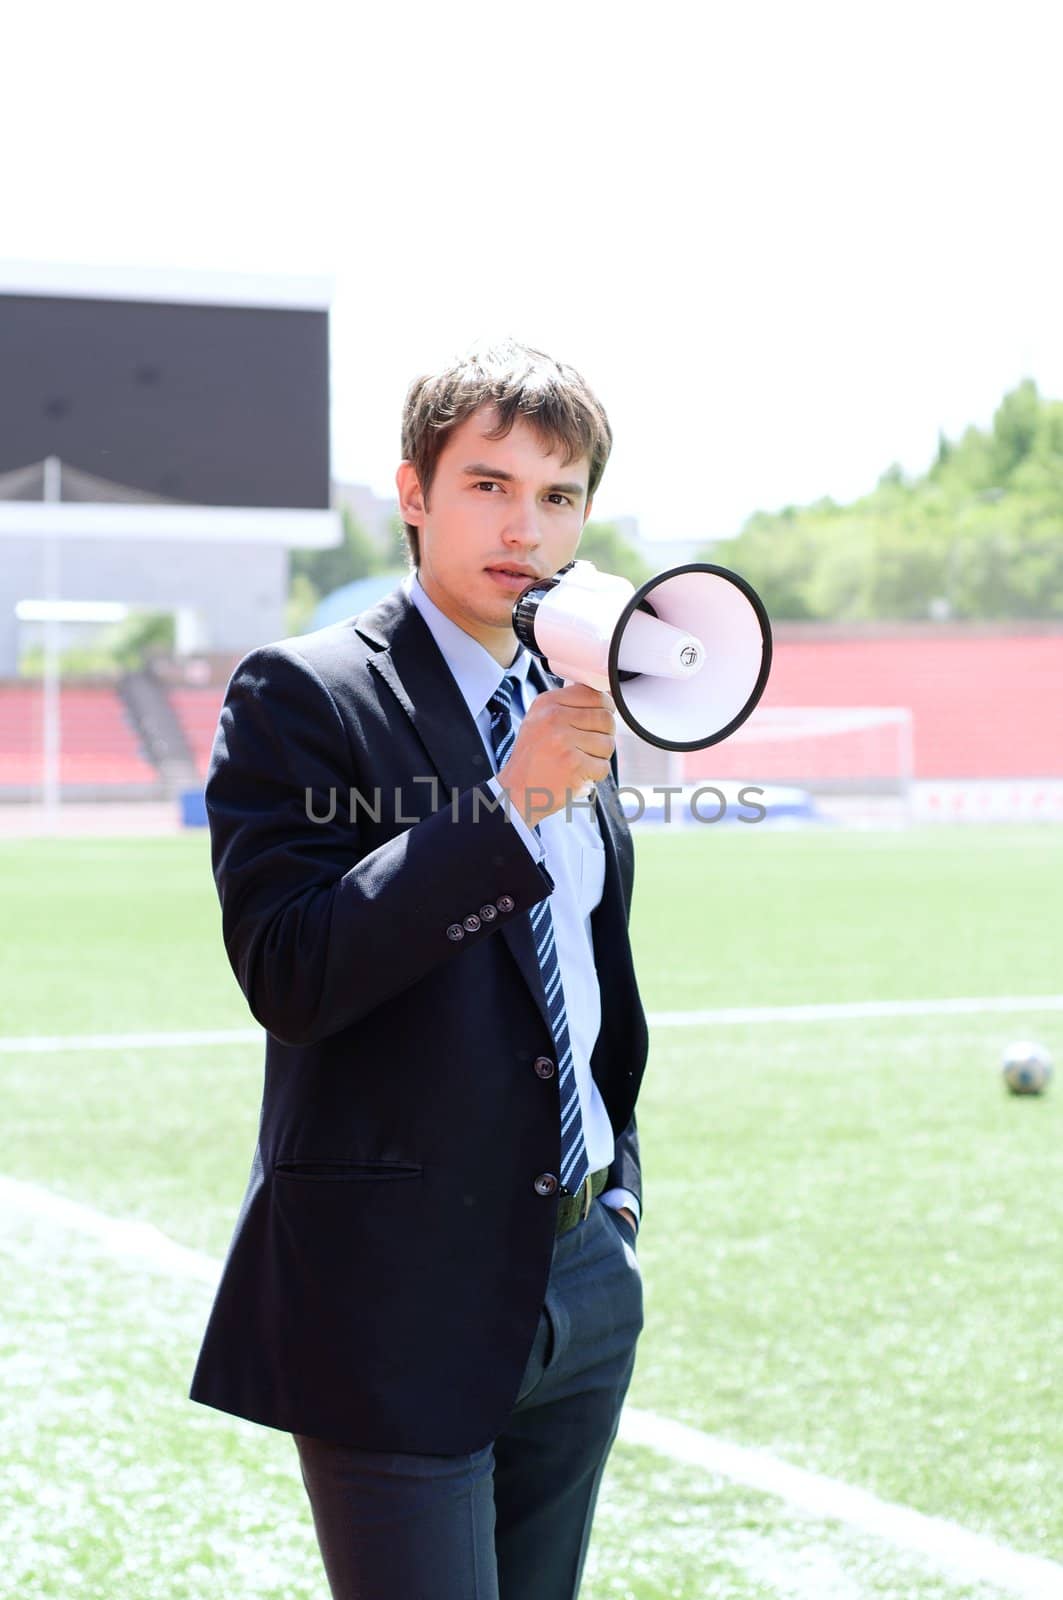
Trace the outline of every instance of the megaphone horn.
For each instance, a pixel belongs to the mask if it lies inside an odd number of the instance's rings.
[[[663,572],[636,589],[626,578],[600,573],[590,561],[577,560],[551,578],[536,581],[522,592],[513,608],[513,628],[519,640],[555,674],[610,693],[621,718],[641,738],[658,747],[682,751],[702,749],[724,739],[745,721],[761,698],[771,668],[771,627],[760,597],[740,575],[712,564],[693,563]]]

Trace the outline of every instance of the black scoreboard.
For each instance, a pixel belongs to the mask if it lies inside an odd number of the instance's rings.
[[[208,505],[322,509],[330,506],[328,309],[95,298],[0,290],[0,474],[55,456],[74,468],[174,501]]]

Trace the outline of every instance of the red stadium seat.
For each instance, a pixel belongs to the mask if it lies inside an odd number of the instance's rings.
[[[59,699],[60,741],[60,786],[157,785],[159,773],[143,754],[118,693],[112,685],[63,684]],[[7,684],[0,685],[0,787],[32,788],[41,784],[43,768],[43,688],[38,684]]]
[[[225,690],[215,687],[181,687],[168,690],[169,698],[191,749],[201,777],[205,777]]]

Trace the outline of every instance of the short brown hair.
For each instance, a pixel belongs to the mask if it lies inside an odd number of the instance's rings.
[[[441,372],[418,377],[411,384],[404,405],[401,444],[403,459],[413,463],[426,506],[436,466],[449,433],[483,405],[493,405],[498,413],[498,425],[488,437],[506,437],[518,417],[530,423],[548,446],[564,449],[566,466],[585,455],[589,458],[588,499],[596,492],[612,446],[612,432],[604,409],[578,371],[542,352],[509,339],[499,343],[475,346]],[[405,534],[414,567],[420,559],[418,528],[405,524]]]

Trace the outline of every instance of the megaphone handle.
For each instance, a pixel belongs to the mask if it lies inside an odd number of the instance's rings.
[[[592,793],[596,792],[596,780],[588,779],[581,787],[573,793],[573,800],[588,800]],[[562,680],[562,687],[570,686],[580,681],[566,678]]]

